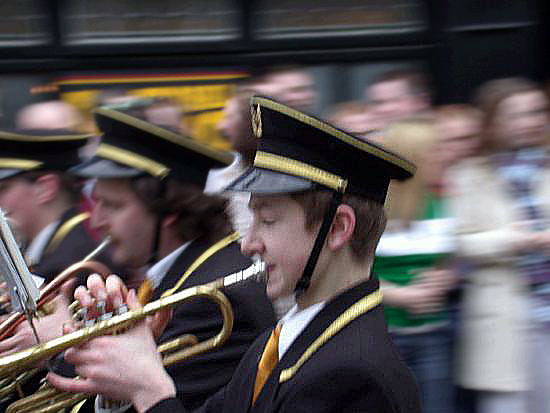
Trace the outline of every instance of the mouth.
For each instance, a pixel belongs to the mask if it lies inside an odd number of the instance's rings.
[[[112,236],[107,234],[104,238],[108,237],[109,239],[109,248],[112,254],[118,248],[120,243],[117,239]]]
[[[273,270],[275,266],[272,264],[267,264],[266,269],[266,282],[269,281],[270,275]]]

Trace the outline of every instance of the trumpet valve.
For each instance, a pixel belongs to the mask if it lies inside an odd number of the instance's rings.
[[[119,315],[128,312],[128,306],[126,304],[122,304],[118,306],[116,310],[116,314]]]

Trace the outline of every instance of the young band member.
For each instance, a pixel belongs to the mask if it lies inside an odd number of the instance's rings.
[[[98,179],[93,193],[96,203],[93,213],[93,225],[112,238],[114,262],[133,268],[148,266],[146,280],[140,289],[142,293],[149,288],[153,299],[190,287],[201,285],[249,266],[252,261],[241,254],[236,233],[232,232],[229,219],[225,212],[226,200],[217,196],[204,194],[203,189],[209,170],[226,166],[231,160],[231,155],[212,150],[192,140],[119,111],[99,108],[96,112],[96,122],[103,135],[95,156],[89,161],[75,168],[73,172],[83,177]],[[259,334],[275,323],[273,309],[261,285],[250,282],[226,292],[236,315],[232,336],[223,348],[208,354],[168,368],[169,374],[186,396],[182,401],[186,408],[194,408],[228,382],[242,355]],[[198,299],[179,306],[159,339],[160,344],[186,333],[197,335],[199,341],[213,336],[221,329],[222,319],[217,305],[207,299]],[[97,409],[101,409],[102,401],[98,400]]]
[[[412,374],[401,361],[388,335],[384,319],[378,280],[370,271],[375,249],[386,222],[383,205],[390,179],[407,179],[414,171],[414,166],[400,157],[368,142],[362,141],[317,119],[266,98],[255,97],[252,101],[253,125],[259,144],[253,167],[230,186],[230,190],[252,192],[250,204],[254,214],[253,224],[242,245],[244,253],[260,255],[268,266],[267,293],[272,300],[297,290],[297,306],[284,317],[275,329],[260,336],[246,353],[228,385],[206,401],[199,412],[400,412],[415,413],[420,411],[417,388]],[[130,399],[139,412],[180,412],[185,411],[175,396],[177,388],[164,371],[154,350],[149,327],[142,322],[137,328],[119,336],[102,337],[66,352],[65,358],[75,363],[83,380],[67,380],[51,375],[50,383],[71,391],[102,391],[114,398]],[[100,291],[114,300],[127,299],[131,308],[139,307],[133,290],[126,297],[116,278],[110,278],[108,291],[101,285],[94,285],[94,296]],[[90,293],[81,291],[82,302],[91,299]],[[131,349],[132,355],[125,353],[124,348]],[[188,389],[182,388],[182,398]]]
[[[22,130],[20,131],[0,131],[0,207],[14,223],[19,237],[25,241],[24,253],[32,272],[48,282],[70,265],[81,260],[96,248],[98,242],[92,238],[86,228],[90,214],[79,212],[77,207],[81,188],[80,179],[66,171],[80,162],[78,150],[86,144],[89,135],[77,135],[65,130]]]
[[[38,285],[47,284],[69,266],[82,260],[97,248],[99,242],[94,239],[88,229],[90,214],[78,210],[81,185],[80,179],[68,173],[68,169],[80,163],[78,152],[87,142],[89,135],[79,135],[66,130],[34,130],[0,131],[0,207],[14,224],[14,230],[23,243],[23,253]],[[34,321],[40,341],[44,341],[60,336],[62,323],[70,317],[67,306],[73,295],[72,289],[66,297],[59,295],[54,304],[49,306],[54,310],[51,314]],[[22,323],[13,335],[0,342],[0,356],[35,345],[36,339],[28,323]],[[108,254],[104,252],[94,258],[114,270]],[[25,384],[23,393],[27,395],[37,387],[38,382]]]

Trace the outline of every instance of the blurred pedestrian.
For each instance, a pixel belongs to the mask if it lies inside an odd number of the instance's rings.
[[[425,74],[417,70],[410,69],[408,70],[393,70],[384,73],[379,77],[365,89],[365,96],[367,103],[371,106],[374,117],[380,122],[380,128],[383,129],[393,122],[413,116],[424,115],[429,115],[431,107],[431,95],[429,82]]]
[[[398,151],[414,161],[417,166],[417,173],[413,179],[402,183],[395,182],[391,184],[386,205],[389,219],[387,228],[381,239],[377,249],[374,270],[380,277],[384,294],[385,311],[389,329],[404,361],[413,370],[421,391],[424,413],[447,413],[453,410],[453,391],[451,375],[451,345],[450,320],[447,305],[447,296],[454,287],[457,279],[454,269],[448,262],[454,249],[452,221],[447,215],[441,194],[432,190],[432,183],[440,172],[433,168],[438,138],[431,121],[424,119],[409,119],[397,122],[389,127],[385,147]]]
[[[466,277],[462,311],[462,327],[458,345],[457,383],[464,388],[477,391],[478,409],[481,413],[504,412],[547,413],[550,405],[550,263],[550,184],[550,151],[544,134],[549,121],[548,100],[538,85],[526,79],[508,78],[491,81],[481,86],[476,100],[484,115],[483,130],[479,156],[465,161],[452,175],[451,208],[456,219],[458,240],[457,253],[461,259],[467,260],[470,270]]]

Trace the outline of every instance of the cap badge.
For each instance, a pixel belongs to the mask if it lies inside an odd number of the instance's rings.
[[[258,103],[255,107],[251,105],[252,124],[252,128],[254,135],[259,139],[262,135],[262,128],[261,111],[260,106]]]

